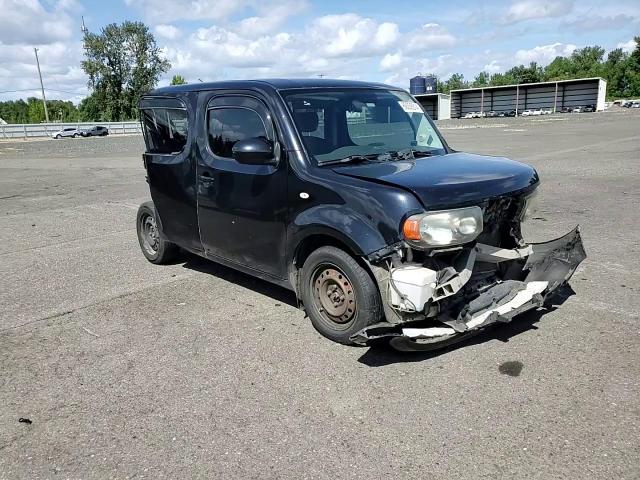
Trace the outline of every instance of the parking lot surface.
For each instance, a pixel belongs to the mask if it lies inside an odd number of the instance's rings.
[[[430,354],[400,354],[384,348],[351,348],[327,341],[315,332],[288,291],[189,255],[173,266],[153,266],[139,252],[135,229],[136,206],[149,197],[141,160],[143,145],[139,136],[0,143],[0,478],[7,478],[418,478],[638,479],[640,472],[640,112],[621,109],[602,113],[511,119],[450,120],[439,124],[453,149],[506,156],[532,164],[541,175],[540,213],[525,233],[529,241],[559,237],[579,222],[588,256],[570,282],[574,292],[558,309],[530,313],[459,346]]]

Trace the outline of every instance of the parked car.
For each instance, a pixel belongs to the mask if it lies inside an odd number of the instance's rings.
[[[343,80],[277,80],[213,82],[161,88],[143,96],[139,104],[146,148],[143,158],[152,200],[141,205],[137,214],[137,233],[143,255],[155,265],[173,261],[182,249],[293,290],[314,326],[325,337],[344,344],[365,344],[386,338],[397,350],[432,349],[453,343],[543,304],[568,280],[585,256],[578,228],[551,242],[528,244],[521,238],[521,222],[530,220],[539,176],[531,166],[503,158],[452,151],[425,111],[406,91],[390,86]],[[368,122],[352,122],[355,113]],[[240,301],[227,295],[229,303]]]
[[[52,136],[55,139],[59,139],[65,137],[70,137],[75,138],[81,135],[82,134],[80,130],[78,128],[74,127],[67,127],[53,133]]]
[[[486,116],[490,118],[497,117],[499,116],[498,112],[494,111],[490,111],[486,113]]]
[[[88,129],[82,130],[83,131],[81,133],[83,137],[96,136],[105,136],[109,134],[109,132],[107,128],[103,126],[95,126]]]
[[[468,112],[461,118],[469,119],[473,118],[477,118],[477,113],[475,112]]]
[[[640,108],[640,102],[637,101],[632,103],[631,108]]]
[[[534,115],[534,111],[530,109],[526,109],[528,110],[524,110],[521,114],[521,116],[532,116]]]
[[[572,112],[573,113],[582,113],[583,111],[583,107],[579,106],[575,107],[573,107]]]
[[[562,107],[560,111],[560,113],[572,113],[573,109],[572,107]]]
[[[622,106],[626,108],[631,108],[631,107],[633,104],[633,102],[631,101],[626,101],[622,103]]]
[[[531,115],[536,116],[541,116],[543,114],[542,109],[534,109],[532,110],[531,111]]]
[[[517,112],[514,110],[513,110],[506,112],[505,116],[506,115],[508,117],[515,117],[517,116]]]
[[[595,112],[595,105],[587,105],[583,108],[583,112]]]
[[[544,108],[546,109],[541,109],[541,114],[544,115],[549,115],[553,113],[552,109],[548,108]]]

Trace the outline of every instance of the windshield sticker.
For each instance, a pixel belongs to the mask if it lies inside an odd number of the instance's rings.
[[[410,113],[422,113],[422,109],[421,108],[418,104],[411,101],[398,101],[398,102],[400,106],[405,112]]]

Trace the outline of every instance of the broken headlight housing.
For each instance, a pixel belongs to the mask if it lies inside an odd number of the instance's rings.
[[[483,230],[483,220],[482,209],[477,206],[463,208],[428,212],[407,218],[403,225],[403,232],[405,239],[410,243],[422,248],[452,246],[464,244],[474,240]]]

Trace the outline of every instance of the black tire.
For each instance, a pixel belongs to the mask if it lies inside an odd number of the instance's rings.
[[[156,212],[152,201],[142,203],[138,210],[136,218],[136,229],[139,242],[142,252],[149,262],[156,264],[166,264],[172,262],[177,256],[179,249],[176,245],[164,239],[157,221]]]
[[[78,136],[77,132],[76,134],[75,132],[73,135],[73,138],[77,138]]]
[[[60,139],[61,137],[59,134],[55,136],[55,139]]]
[[[375,283],[368,271],[346,252],[336,247],[326,246],[319,248],[310,254],[304,263],[301,273],[300,294],[307,313],[313,325],[320,334],[336,342],[349,345],[353,343],[349,337],[369,325],[379,322],[382,316],[382,306],[379,292]]]

